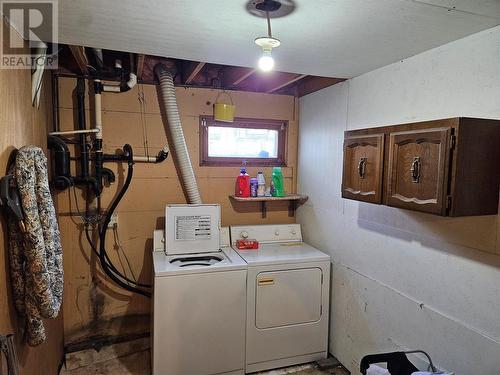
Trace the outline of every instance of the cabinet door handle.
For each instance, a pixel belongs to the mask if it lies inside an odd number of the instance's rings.
[[[274,278],[268,277],[270,278],[262,278],[258,280],[258,284],[259,286],[274,285]]]
[[[365,157],[361,157],[358,163],[358,171],[359,177],[363,179],[365,176],[366,162],[367,158]]]
[[[411,166],[410,171],[413,184],[414,183],[419,183],[420,177],[421,164],[420,157],[414,157]]]

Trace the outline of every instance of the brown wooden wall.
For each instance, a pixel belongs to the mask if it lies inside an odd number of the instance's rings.
[[[150,300],[125,292],[111,284],[105,279],[81,232],[81,221],[77,216],[72,191],[65,191],[58,194],[58,201],[65,256],[65,269],[66,275],[64,313],[65,339],[67,343],[76,341],[92,335],[122,334],[149,329]],[[113,230],[108,231],[108,250],[120,269],[128,264],[117,242],[122,245],[136,275],[145,281],[150,281],[151,267],[152,231],[163,226],[164,208],[167,203],[184,203],[185,199],[172,158],[170,155],[166,161],[158,165],[136,164],[130,189],[118,207],[118,241],[114,241]],[[287,204],[280,203],[269,205],[267,219],[262,219],[258,203],[233,206],[228,196],[234,193],[235,179],[239,172],[238,167],[199,167],[199,115],[212,115],[212,105],[219,91],[208,89],[177,88],[177,97],[184,132],[200,190],[204,203],[221,203],[223,225],[240,224],[289,223],[296,219],[288,216]],[[151,85],[139,85],[129,92],[120,94],[103,93],[103,127],[105,152],[112,152],[127,143],[132,144],[135,155],[143,154],[147,151],[154,156],[167,142],[156,93],[156,87]],[[298,120],[297,103],[294,97],[290,96],[242,92],[231,92],[238,117],[289,120],[287,167],[283,168],[286,191],[295,193],[296,183]],[[74,91],[76,80],[71,78],[61,78],[59,84],[59,103],[60,125],[62,130],[75,128]],[[106,189],[103,198],[103,207],[107,207],[110,201],[125,178],[125,165],[106,164],[117,173],[117,183]],[[86,100],[88,127],[93,126],[92,93]],[[79,209],[83,210],[82,192],[78,189]],[[256,175],[258,168],[249,168],[249,174]],[[271,168],[264,168],[266,175],[270,176]]]
[[[51,88],[50,73],[46,75],[42,88],[40,109],[36,109],[31,106],[31,85],[30,70],[0,70],[0,175],[4,176],[9,156],[12,150],[28,144],[33,144],[46,148],[46,128],[52,123]],[[47,335],[47,341],[38,347],[32,348],[26,345],[22,340],[23,322],[17,315],[14,306],[10,289],[6,224],[2,214],[0,230],[0,243],[2,247],[0,254],[0,286],[2,290],[0,294],[0,334],[15,333],[17,338],[17,353],[22,375],[42,374],[55,375],[63,355],[63,333],[62,312],[56,320],[46,320],[45,324]],[[2,22],[4,29],[8,26]],[[0,357],[0,369],[2,359]]]

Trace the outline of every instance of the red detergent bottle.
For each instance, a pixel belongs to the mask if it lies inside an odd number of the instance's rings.
[[[235,191],[235,196],[242,197],[249,197],[250,195],[250,177],[246,172],[246,167],[242,166],[240,170],[240,174],[237,178],[236,180]]]

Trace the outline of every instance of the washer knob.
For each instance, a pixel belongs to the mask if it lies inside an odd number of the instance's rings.
[[[296,235],[296,233],[297,233],[295,229],[292,229],[291,232],[292,235]]]
[[[279,231],[277,230],[274,232],[275,236],[279,236]]]
[[[245,239],[248,238],[248,232],[244,231],[243,231],[240,233],[240,237]]]

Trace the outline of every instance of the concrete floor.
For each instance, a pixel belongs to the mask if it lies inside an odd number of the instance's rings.
[[[61,371],[60,375],[151,375],[149,343],[149,339],[141,339],[130,342],[117,344],[103,348],[98,353],[94,350],[87,350],[75,353],[69,353],[66,357],[66,364]],[[303,365],[256,373],[254,375],[284,375],[288,374],[301,375],[349,375],[349,372],[342,368],[335,368],[327,370],[320,370],[316,364],[311,363]]]
[[[129,354],[122,357],[114,358],[100,362],[90,364],[90,365],[68,370],[63,368],[59,375],[138,375],[150,375],[151,373],[149,360],[150,356],[149,350],[145,350],[140,352]]]
[[[263,372],[255,373],[255,375],[282,375],[286,374],[301,375],[324,375],[328,374],[333,375],[351,375],[348,371],[341,367],[331,369],[327,370],[323,370],[319,369],[315,363],[303,365],[273,370]]]

